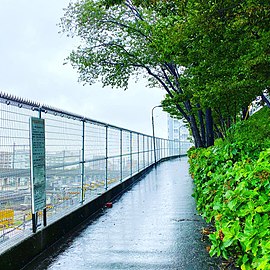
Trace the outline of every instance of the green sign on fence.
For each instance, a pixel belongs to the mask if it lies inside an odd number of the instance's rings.
[[[31,180],[32,202],[32,213],[36,213],[36,212],[45,208],[46,206],[46,178],[45,155],[45,123],[44,119],[32,117],[30,119],[30,137],[31,159]]]

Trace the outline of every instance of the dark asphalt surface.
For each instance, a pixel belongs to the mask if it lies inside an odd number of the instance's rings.
[[[26,268],[38,270],[45,269],[59,270],[90,269],[98,270],[125,269],[132,269],[137,270],[141,269],[154,270],[174,269],[181,270],[200,270],[219,269],[216,261],[207,254],[206,245],[202,240],[201,229],[206,225],[196,213],[194,200],[192,196],[193,183],[188,173],[187,157],[161,163],[132,188],[113,204],[113,208],[107,209],[89,225],[69,237],[54,247]]]

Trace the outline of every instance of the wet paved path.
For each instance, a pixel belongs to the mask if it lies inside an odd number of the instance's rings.
[[[53,255],[48,253],[45,260],[35,262],[28,269],[82,270],[86,269],[103,270],[139,269],[156,270],[173,269],[182,270],[199,270],[218,269],[213,260],[206,252],[205,245],[201,240],[200,230],[205,225],[196,213],[194,200],[191,196],[193,187],[192,180],[188,174],[187,157],[170,161],[164,162],[159,165],[148,174],[130,190],[114,203],[113,208],[107,210],[90,225],[77,234],[76,238],[69,238]]]

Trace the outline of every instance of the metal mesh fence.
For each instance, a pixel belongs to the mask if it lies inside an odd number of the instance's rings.
[[[29,117],[36,115],[36,112],[23,108],[20,106],[7,106],[7,104],[0,103],[0,127],[1,131],[0,136],[0,242],[18,234],[25,229],[27,221],[31,220],[30,170],[29,124]]]
[[[0,93],[0,222],[0,247],[8,247],[15,237],[26,233],[31,233],[32,226],[31,221],[32,214],[30,149],[30,126],[29,121],[30,117],[40,117],[45,120],[46,170],[46,204],[48,223],[59,218],[68,212],[73,210],[84,202],[91,200],[103,192],[154,163],[155,159],[153,137],[100,122],[33,102]],[[186,152],[191,145],[158,138],[156,138],[156,157],[157,161],[165,157],[187,153]],[[42,216],[42,212],[37,215]]]

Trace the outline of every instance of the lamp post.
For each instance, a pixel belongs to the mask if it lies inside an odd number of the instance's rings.
[[[162,105],[156,105],[158,106],[154,106],[152,109],[152,124],[153,138],[154,154],[154,160],[156,165],[157,160],[156,159],[156,147],[155,138],[154,123],[154,117],[153,113],[155,108],[160,107],[162,107]]]

